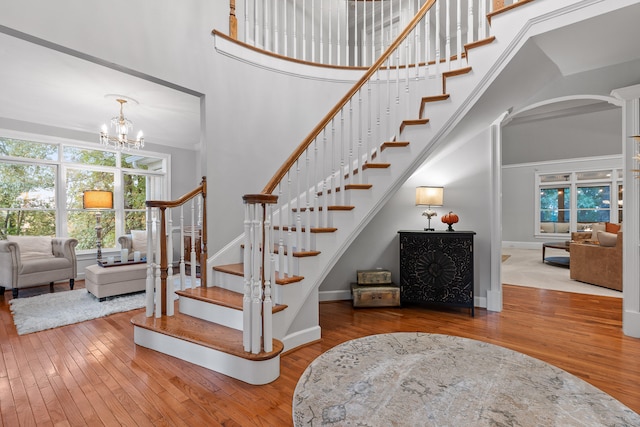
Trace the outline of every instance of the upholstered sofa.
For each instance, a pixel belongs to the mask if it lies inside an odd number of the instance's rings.
[[[576,280],[616,290],[622,291],[622,232],[614,233],[600,231],[595,235],[589,232],[582,232],[578,234],[572,234],[573,241],[570,245],[570,278]]]
[[[53,238],[46,236],[8,236],[8,240],[0,240],[0,292],[4,292],[6,288],[12,289],[13,297],[17,298],[19,289],[50,283],[51,290],[55,281],[69,280],[70,288],[73,289],[75,277],[77,276],[77,260],[75,251],[78,241],[72,238]]]

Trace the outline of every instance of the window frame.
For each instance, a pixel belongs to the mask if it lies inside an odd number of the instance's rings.
[[[619,195],[623,193],[623,181],[621,168],[591,168],[569,171],[565,170],[555,171],[536,171],[534,181],[536,198],[535,203],[534,228],[534,236],[537,238],[570,238],[572,232],[578,231],[578,187],[603,186],[609,186],[610,195],[609,222],[615,223],[619,223],[619,215],[620,209],[612,207],[618,206],[620,201]],[[544,233],[541,230],[541,203],[540,196],[541,190],[551,188],[558,188],[562,186],[569,187],[570,195],[569,224],[569,231],[565,233],[552,232]],[[581,174],[596,173],[603,172],[609,175],[605,178],[581,179],[577,178]],[[551,181],[543,181],[543,177],[549,177],[555,175],[567,178],[563,180]]]
[[[146,175],[150,182],[158,183],[152,190],[147,184],[147,200],[151,195],[155,199],[170,200],[171,166],[171,154],[151,151],[144,149],[132,151],[111,149],[101,145],[97,141],[93,143],[51,136],[12,131],[0,128],[0,138],[16,139],[28,142],[52,144],[56,145],[58,150],[57,160],[37,159],[0,155],[0,162],[47,165],[53,165],[56,170],[55,185],[56,237],[68,237],[67,216],[66,174],[68,169],[78,169],[114,173],[114,208],[116,227],[116,248],[102,248],[107,251],[117,249],[117,237],[125,233],[124,215],[124,174]],[[116,166],[110,166],[92,165],[65,161],[63,155],[65,146],[83,149],[111,152],[116,154]],[[160,170],[137,169],[123,166],[122,156],[134,152],[146,157],[157,158],[160,162]],[[96,248],[77,250],[79,255],[95,252]]]

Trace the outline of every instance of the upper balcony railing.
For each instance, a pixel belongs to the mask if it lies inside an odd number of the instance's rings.
[[[230,0],[230,36],[247,44],[281,56],[302,61],[335,66],[360,67],[369,67],[408,24],[426,0]],[[488,36],[487,16],[494,12],[527,0],[446,0],[439,8],[432,10],[416,31],[413,47],[402,60],[406,64],[427,63],[444,57],[459,56],[465,44]],[[429,37],[429,32],[439,34],[439,38]]]

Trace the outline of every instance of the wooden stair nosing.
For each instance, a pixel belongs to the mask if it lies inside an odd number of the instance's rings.
[[[331,205],[327,207],[328,212],[329,211],[348,211],[352,210],[356,207],[355,206],[349,205]],[[304,212],[308,209],[305,207],[301,208],[299,208],[300,212]],[[320,206],[319,205],[318,210],[318,211],[322,211],[324,207]],[[313,207],[309,207],[311,208],[307,208],[312,212],[316,209]],[[293,213],[294,212],[298,212],[298,208],[292,208]]]
[[[372,188],[372,184],[348,184],[346,185],[345,186],[345,190],[364,190]],[[337,187],[334,191],[339,193],[340,189],[341,188]],[[327,194],[331,194],[332,190],[330,188],[328,191],[327,189]],[[322,191],[318,192],[318,196],[322,196],[323,192]]]
[[[428,123],[429,122],[429,118],[419,118],[421,119],[403,120],[400,127],[401,134],[406,126],[423,125]]]
[[[240,277],[244,277],[244,263],[237,263],[235,264],[231,264],[214,266],[213,269],[217,271],[238,276]],[[276,272],[276,283],[280,285],[285,285],[301,281],[305,278],[302,276],[286,276],[280,277],[280,273]]]
[[[419,117],[422,118],[424,111],[426,107],[426,103],[442,101],[449,99],[450,95],[445,93],[443,93],[445,94],[422,97],[421,104],[419,112]]]
[[[502,13],[507,12],[513,9],[524,5],[533,1],[534,0],[519,0],[521,1],[505,6],[504,6],[491,12],[486,15],[489,25],[491,25],[491,21],[493,17]]]
[[[338,230],[334,227],[311,227],[310,232],[313,233],[332,233]],[[293,231],[297,231],[297,227],[295,226],[290,227],[288,226],[274,226],[273,228],[274,230]],[[306,232],[306,228],[302,226],[301,230],[302,232]]]
[[[381,146],[381,150],[379,151],[383,151],[388,148],[399,148],[408,146],[411,143],[407,141],[387,141],[389,142],[384,142]]]
[[[362,166],[363,171],[364,170],[369,169],[385,169],[390,167],[392,165],[389,163],[369,163],[365,162]]]
[[[141,313],[131,318],[131,323],[135,326],[182,340],[248,360],[257,361],[268,360],[278,356],[284,348],[283,342],[273,338],[273,350],[269,352],[263,352],[256,354],[244,351],[243,342],[243,332],[238,330],[180,313],[176,313],[172,316],[154,317],[146,317],[146,313]]]
[[[211,287],[200,287],[187,289],[183,291],[176,291],[177,294],[186,298],[189,298],[241,311],[243,308],[243,295],[237,292],[215,286]],[[273,313],[282,311],[288,306],[286,305],[275,305],[271,308]]]
[[[445,94],[447,93],[446,86],[446,80],[447,78],[461,75],[469,73],[472,69],[472,67],[468,66],[469,67],[464,67],[457,69],[452,70],[443,72],[442,75],[442,79],[443,89],[442,93]]]
[[[465,52],[467,52],[470,50],[478,47],[490,44],[495,41],[496,37],[495,36],[491,36],[484,39],[478,40],[464,45]],[[468,57],[468,53],[467,53],[467,57]]]
[[[294,251],[291,256],[298,257],[305,257],[316,256],[320,254],[322,252],[318,251],[314,251],[309,250],[305,251]],[[274,243],[273,253],[279,253],[278,245]],[[241,243],[241,248],[244,249],[245,245]],[[287,253],[287,249],[285,248],[284,254],[286,255]]]
[[[312,251],[308,250],[310,251],[293,251],[292,256],[301,258],[306,257],[310,257],[319,255],[322,252],[318,251]],[[279,254],[279,250],[276,246],[273,251],[273,253],[278,254]],[[285,248],[284,252],[284,256],[288,254],[287,248]]]

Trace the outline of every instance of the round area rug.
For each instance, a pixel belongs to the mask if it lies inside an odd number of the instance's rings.
[[[484,342],[452,336],[421,333],[394,333],[370,336],[346,342],[322,354],[309,365],[299,380],[294,393],[293,416],[295,426],[531,426],[640,426],[640,416],[610,396],[582,380],[558,368],[523,354]]]

